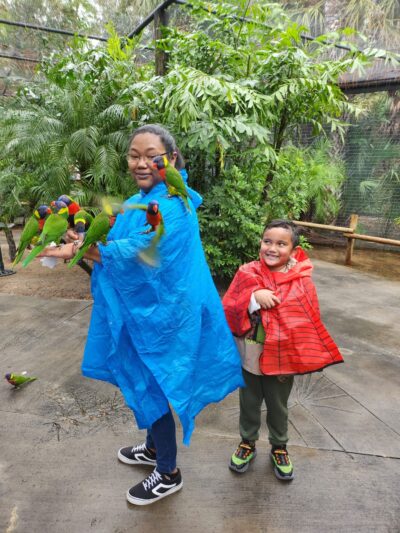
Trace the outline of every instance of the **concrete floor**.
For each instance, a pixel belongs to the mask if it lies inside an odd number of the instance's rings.
[[[15,391],[4,379],[0,387],[0,530],[9,533],[88,533],[173,532],[186,533],[287,532],[302,533],[349,532],[400,533],[400,335],[397,327],[400,322],[400,284],[358,273],[346,267],[315,261],[315,281],[318,287],[324,321],[345,355],[346,363],[328,368],[324,373],[296,378],[290,402],[290,451],[295,467],[296,479],[288,484],[276,481],[268,460],[268,447],[265,428],[258,446],[259,454],[245,475],[234,474],[227,467],[228,459],[238,442],[238,400],[236,392],[219,404],[210,406],[200,414],[190,448],[179,445],[179,465],[183,472],[184,488],[176,494],[148,507],[130,506],[125,499],[125,491],[150,471],[144,467],[131,467],[118,462],[116,452],[120,446],[142,442],[144,433],[138,431],[118,391],[110,385],[86,379],[80,375],[80,361],[92,304],[86,301],[49,300],[0,294],[0,336],[1,372],[27,372],[38,377],[37,381]]]

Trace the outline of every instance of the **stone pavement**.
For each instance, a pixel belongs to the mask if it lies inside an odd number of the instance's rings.
[[[26,371],[39,379],[16,391],[3,379],[0,387],[0,531],[8,533],[121,533],[140,532],[218,533],[227,532],[308,533],[343,532],[400,533],[400,285],[346,268],[316,260],[315,276],[324,322],[341,348],[346,362],[314,375],[297,377],[290,401],[290,451],[295,467],[296,480],[288,484],[276,480],[268,460],[268,447],[265,426],[258,446],[259,454],[245,475],[237,475],[227,468],[229,456],[238,444],[238,398],[236,392],[219,404],[210,406],[200,414],[190,448],[179,445],[179,465],[182,469],[184,484],[183,490],[151,506],[135,507],[125,501],[125,491],[150,471],[144,467],[131,467],[118,462],[116,452],[120,446],[142,442],[144,433],[138,431],[118,391],[110,385],[86,379],[80,375],[80,363],[91,307],[89,301],[49,300],[0,294],[0,373]]]

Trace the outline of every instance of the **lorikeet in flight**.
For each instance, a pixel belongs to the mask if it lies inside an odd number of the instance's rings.
[[[150,227],[145,233],[156,232],[148,247],[142,250],[138,253],[138,257],[145,263],[154,267],[159,264],[159,258],[157,248],[159,242],[165,232],[165,229],[162,215],[159,209],[159,203],[155,200],[151,200],[147,206],[142,204],[129,204],[123,207],[123,209],[138,209],[146,211],[146,222]]]
[[[14,258],[13,267],[21,260],[26,249],[32,243],[33,239],[39,235],[43,228],[45,221],[46,217],[51,214],[51,209],[46,205],[41,205],[36,209],[35,209],[32,215],[28,220],[25,225],[21,235],[20,240],[15,259]]]
[[[190,196],[187,190],[183,179],[179,171],[173,166],[170,163],[166,156],[156,156],[153,160],[153,167],[160,175],[166,184],[169,196],[179,196],[183,201],[188,211],[191,212],[190,206],[188,200]]]
[[[22,264],[24,268],[47,246],[52,242],[59,243],[62,237],[68,228],[68,209],[64,202],[56,201],[51,203],[53,206],[53,213],[48,216],[43,227],[43,229],[37,244],[26,258]]]
[[[5,375],[5,379],[12,385],[16,388],[26,383],[33,381],[37,379],[36,377],[31,377],[24,375],[27,373],[23,373],[20,375],[12,373],[8,373]]]

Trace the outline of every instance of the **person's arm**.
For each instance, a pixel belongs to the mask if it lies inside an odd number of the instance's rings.
[[[80,247],[81,243],[74,241],[60,246],[52,247],[46,247],[37,257],[52,257],[69,260],[73,258],[76,254]],[[101,263],[101,259],[99,251],[97,245],[92,245],[86,252],[83,258],[95,261]]]
[[[264,309],[270,309],[281,303],[279,298],[275,295],[273,291],[266,289],[260,289],[253,292],[252,296],[257,304]]]

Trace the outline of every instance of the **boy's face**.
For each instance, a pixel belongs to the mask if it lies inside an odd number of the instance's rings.
[[[293,248],[292,235],[290,230],[277,227],[279,228],[272,228],[268,229],[264,232],[263,237],[260,242],[260,254],[262,259],[271,271],[276,271],[283,270],[293,253]]]

